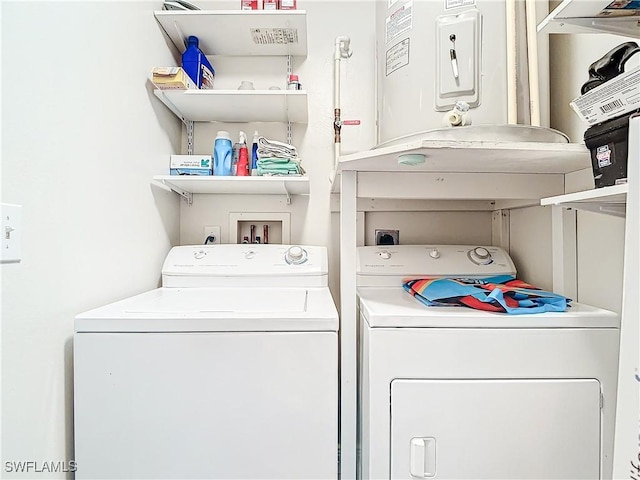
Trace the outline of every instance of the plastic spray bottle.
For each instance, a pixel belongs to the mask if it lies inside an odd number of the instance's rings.
[[[252,144],[251,170],[251,175],[254,176],[258,174],[257,164],[258,158],[258,142],[259,134],[257,130],[254,133]]]
[[[246,135],[243,131],[239,131],[239,149],[236,176],[249,176],[249,164],[247,143],[247,139]]]

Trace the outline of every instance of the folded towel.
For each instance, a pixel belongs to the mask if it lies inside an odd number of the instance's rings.
[[[466,306],[475,309],[512,314],[527,314],[565,311],[572,300],[554,293],[545,291],[524,282],[510,275],[502,275],[477,279],[428,277],[417,279],[407,279],[403,281],[403,288],[427,306],[456,305]]]
[[[296,148],[290,144],[267,139],[261,135],[258,139],[258,149],[257,153],[259,158],[274,158],[272,157],[291,159],[298,159],[298,154]]]
[[[257,167],[258,175],[303,175],[305,172],[298,160],[292,160],[274,157],[270,157],[266,158],[259,158],[257,162]]]

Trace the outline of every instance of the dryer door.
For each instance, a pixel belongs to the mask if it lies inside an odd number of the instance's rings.
[[[394,380],[391,385],[391,479],[421,478],[456,479],[598,479],[600,475],[600,426],[601,422],[600,385],[597,380],[589,379],[507,379],[503,380]]]

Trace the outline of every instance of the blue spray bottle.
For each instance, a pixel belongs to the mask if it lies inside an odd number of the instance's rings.
[[[258,174],[257,168],[258,152],[257,154],[258,148],[258,144],[259,134],[257,130],[254,133],[252,144],[251,168],[251,175],[254,176]]]

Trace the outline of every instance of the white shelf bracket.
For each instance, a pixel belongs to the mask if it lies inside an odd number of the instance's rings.
[[[180,195],[186,202],[188,206],[191,206],[193,202],[193,194],[184,190],[169,182],[163,180],[162,182],[165,186],[169,188],[174,192]]]
[[[569,202],[562,205],[565,208],[571,208],[577,210],[584,210],[624,218],[626,217],[626,204],[620,203],[576,202]]]
[[[185,119],[182,113],[168,98],[164,93],[164,91],[159,89],[154,89],[154,93],[159,100],[168,108],[169,108],[171,112],[175,115],[186,125],[189,121]]]
[[[285,191],[286,199],[286,205],[290,205],[291,203],[291,193],[288,191],[287,186],[285,181],[282,182],[282,183],[284,191]]]

